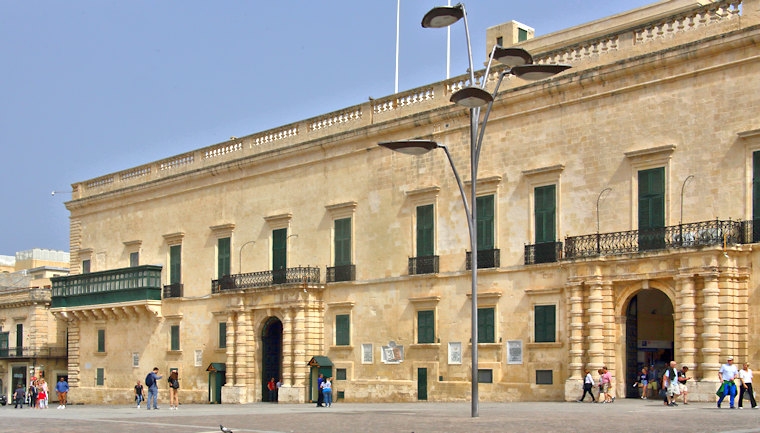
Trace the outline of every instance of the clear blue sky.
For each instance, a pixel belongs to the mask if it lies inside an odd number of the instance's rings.
[[[243,136],[361,103],[372,97],[382,97],[394,93],[397,0],[266,1],[242,0],[0,0],[0,147],[2,154],[0,169],[0,256],[34,248],[69,249],[68,212],[63,204],[72,195],[53,191],[70,191],[71,184],[227,140],[231,136]],[[485,28],[513,19],[534,28],[539,36],[652,3],[646,0],[473,0],[466,3],[476,65],[485,57]],[[401,0],[399,91],[445,79],[446,30],[420,28],[421,17],[432,7],[447,1]],[[467,67],[463,25],[453,25],[451,76],[465,74]]]

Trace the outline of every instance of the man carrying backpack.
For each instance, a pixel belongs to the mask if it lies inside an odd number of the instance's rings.
[[[677,403],[675,401],[676,396],[681,394],[680,393],[678,378],[678,372],[676,366],[677,365],[675,361],[671,361],[668,369],[664,372],[663,379],[663,388],[666,389],[667,397],[667,406],[677,406]]]
[[[157,384],[157,380],[161,380],[162,376],[158,375],[159,370],[158,367],[154,367],[152,371],[146,376],[145,381],[145,385],[148,386],[148,390],[147,409],[150,410],[151,408],[151,402],[152,400],[153,409],[158,409],[157,405],[158,389]]]

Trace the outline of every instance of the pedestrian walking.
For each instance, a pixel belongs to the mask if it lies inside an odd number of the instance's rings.
[[[137,408],[139,409],[141,407],[141,403],[144,399],[144,388],[140,381],[138,379],[134,388],[136,407]]]
[[[751,369],[749,369],[749,364],[744,362],[742,370],[739,370],[739,377],[741,380],[741,384],[739,396],[739,400],[738,405],[739,409],[743,409],[743,401],[745,393],[748,395],[753,409],[757,407],[757,403],[756,402],[752,385],[753,373]]]
[[[65,377],[60,377],[58,382],[56,384],[56,392],[57,392],[59,407],[58,405],[57,409],[65,409],[67,401],[67,395],[69,391],[69,386],[67,382]]]
[[[735,403],[736,389],[735,380],[739,377],[737,367],[733,363],[734,357],[728,356],[726,364],[722,365],[718,373],[719,377],[722,382],[721,386],[723,389],[719,399],[717,403],[717,407],[720,408],[723,401],[726,396],[730,396],[730,407],[731,409],[735,408],[734,403]]]
[[[581,398],[577,402],[583,402],[587,393],[592,399],[592,402],[596,403],[596,400],[593,394],[592,390],[594,386],[594,381],[592,377],[589,369],[585,369],[585,374],[583,386],[583,394]]]

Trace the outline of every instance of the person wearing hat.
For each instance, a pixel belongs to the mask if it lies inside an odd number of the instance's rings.
[[[727,359],[727,363],[722,365],[719,371],[719,377],[722,382],[723,389],[723,393],[720,397],[717,403],[717,407],[720,408],[722,402],[727,395],[730,395],[730,408],[733,409],[735,408],[734,404],[736,395],[736,386],[734,381],[738,376],[738,369],[733,363],[733,357],[729,356]]]

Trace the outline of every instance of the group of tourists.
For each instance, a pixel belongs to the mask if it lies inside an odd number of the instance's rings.
[[[39,378],[32,377],[29,387],[25,389],[23,384],[18,383],[12,395],[14,408],[22,408],[26,402],[30,408],[37,409],[48,409],[49,393],[48,385],[43,376]],[[58,398],[59,405],[56,409],[65,409],[66,402],[66,398],[69,388],[65,378],[61,377],[56,385],[56,389]]]
[[[687,365],[678,370],[676,361],[672,361],[664,368],[656,369],[654,365],[642,368],[633,386],[639,390],[640,399],[645,399],[661,397],[664,405],[671,407],[678,406],[677,399],[681,399],[682,404],[688,405],[688,383],[691,379]],[[734,358],[730,355],[717,373],[721,384],[716,394],[719,398],[716,405],[720,409],[725,397],[729,397],[729,407],[743,409],[743,402],[746,395],[750,402],[753,409],[758,407],[756,402],[752,385],[753,373],[749,367],[749,363],[744,363],[742,369],[738,369],[733,363]],[[612,380],[610,372],[605,367],[598,370],[599,375],[597,383],[587,368],[584,372],[583,393],[578,402],[583,402],[587,394],[591,397],[591,402],[614,403],[615,397],[611,396]],[[598,398],[594,395],[593,391],[598,386]],[[735,400],[737,393],[738,389],[738,405]]]

